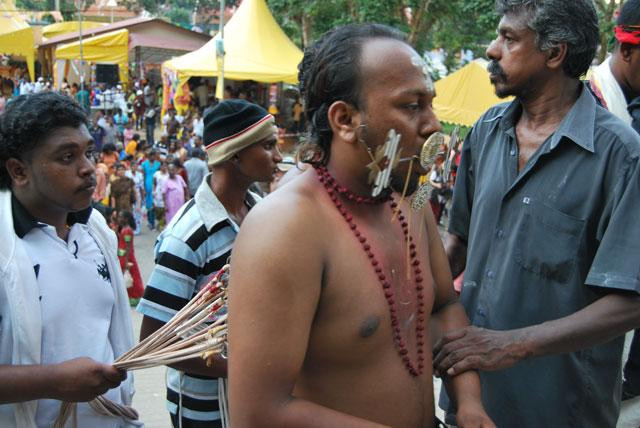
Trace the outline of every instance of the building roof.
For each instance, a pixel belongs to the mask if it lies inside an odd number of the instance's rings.
[[[83,30],[82,37],[89,37],[125,28],[133,32],[138,28],[142,26],[153,25],[163,25],[172,31],[180,32],[190,35],[195,38],[200,38],[205,42],[212,38],[208,35],[196,32],[177,26],[158,18],[139,17],[120,21],[97,28]],[[56,45],[62,43],[68,43],[77,40],[79,36],[78,32],[74,32],[54,37],[42,43],[40,46],[45,47]],[[168,49],[172,46],[166,46]]]

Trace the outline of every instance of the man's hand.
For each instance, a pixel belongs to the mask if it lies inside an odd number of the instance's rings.
[[[52,372],[52,386],[54,389],[53,398],[63,401],[74,402],[84,402],[89,401],[111,389],[117,387],[126,377],[126,371],[121,371],[110,365],[99,363],[89,358],[78,358],[51,366]]]
[[[456,425],[460,428],[495,428],[496,426],[486,413],[481,405],[460,405],[456,414]]]
[[[436,374],[445,374],[452,376],[470,370],[498,370],[510,367],[531,354],[526,348],[523,334],[520,330],[496,331],[470,326],[464,328],[450,331],[443,335],[433,349],[434,358],[433,362]]]

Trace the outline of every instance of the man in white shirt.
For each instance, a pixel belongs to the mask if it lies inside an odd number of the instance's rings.
[[[0,427],[51,427],[58,416],[61,402],[86,402],[102,394],[115,403],[130,405],[133,393],[132,380],[109,364],[134,345],[127,297],[116,253],[116,238],[101,215],[89,207],[96,182],[93,155],[93,141],[87,129],[87,118],[81,107],[68,97],[52,92],[17,97],[0,116],[0,269],[0,408]],[[78,426],[107,428],[126,426],[127,420],[97,414],[85,403],[79,403],[77,414]]]

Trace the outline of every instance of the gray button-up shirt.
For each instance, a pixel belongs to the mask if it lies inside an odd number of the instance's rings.
[[[461,300],[473,325],[498,330],[516,329],[567,316],[589,305],[607,293],[617,291],[640,292],[640,220],[640,138],[632,129],[597,104],[584,86],[579,98],[554,134],[547,139],[522,170],[518,172],[518,147],[514,128],[522,108],[518,101],[492,108],[477,122],[465,142],[455,188],[449,231],[468,242],[467,262]],[[619,411],[623,337],[603,345],[568,354],[540,357],[524,361],[507,370],[481,373],[483,400],[489,414],[500,427],[614,427]]]

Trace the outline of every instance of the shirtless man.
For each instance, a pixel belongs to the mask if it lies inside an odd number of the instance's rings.
[[[229,365],[231,418],[234,427],[434,427],[431,344],[445,331],[469,323],[456,299],[446,257],[430,208],[412,213],[408,203],[388,189],[373,201],[367,165],[392,128],[401,134],[400,148],[404,157],[418,155],[425,140],[441,128],[432,110],[433,86],[417,54],[396,31],[376,24],[336,28],[307,50],[301,66],[300,81],[317,156],[312,160],[316,168],[311,168],[269,197],[246,217],[233,250],[229,306]],[[493,427],[481,404],[478,377],[473,372],[445,380],[458,403],[458,427]],[[392,173],[392,188],[401,191],[405,177],[409,177],[408,195],[414,191],[422,168],[403,161]],[[335,202],[327,189],[332,180],[347,188],[333,191]],[[394,217],[394,200],[403,213]],[[413,237],[411,248],[404,235]]]

